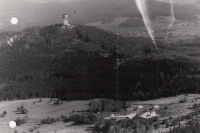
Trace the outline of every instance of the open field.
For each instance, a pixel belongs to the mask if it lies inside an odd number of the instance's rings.
[[[85,110],[89,107],[88,106],[89,101],[79,101],[65,102],[64,101],[62,105],[54,105],[53,102],[49,102],[50,99],[46,99],[44,98],[43,97],[42,102],[37,102],[39,99],[20,100],[12,101],[4,101],[0,103],[0,112],[7,111],[7,115],[5,117],[1,118],[0,119],[0,132],[11,133],[13,133],[15,129],[19,132],[26,131],[34,126],[37,126],[37,124],[40,124],[41,120],[45,119],[48,117],[53,118],[60,117],[62,114],[66,116],[70,116],[72,114],[72,110],[78,111]],[[35,131],[34,132],[38,131],[48,133],[53,133],[57,128],[57,133],[69,133],[76,132],[83,133],[87,126],[70,126],[65,128],[66,125],[69,125],[66,123],[64,123],[60,121],[53,124],[48,125],[48,124],[43,125]],[[8,125],[9,121],[16,120],[18,117],[23,118],[24,116],[28,116],[30,120],[29,122],[20,126],[18,126],[14,129],[11,129]],[[30,111],[26,114],[22,114],[18,112],[17,111],[17,107],[22,106],[22,105]],[[32,102],[36,102],[34,105]]]
[[[7,115],[0,119],[0,132],[13,133],[15,129],[20,132],[25,131],[27,132],[29,129],[40,124],[41,120],[49,117],[53,118],[60,117],[62,114],[68,117],[73,114],[72,112],[73,108],[77,114],[83,113],[88,107],[89,100],[85,101],[73,101],[69,102],[65,100],[62,105],[54,105],[53,102],[49,102],[49,98],[43,98],[42,102],[38,102],[37,103],[38,99],[21,100],[11,101],[4,101],[0,103],[0,112],[7,111]],[[180,116],[186,115],[192,112],[191,108],[194,103],[192,103],[193,100],[197,100],[197,103],[200,103],[200,95],[196,94],[191,94],[186,96],[184,95],[180,95],[176,97],[164,98],[154,100],[144,101],[131,102],[132,107],[136,107],[139,105],[143,105],[144,108],[140,110],[134,111],[136,114],[143,114],[146,109],[150,109],[154,105],[159,105],[160,109],[156,110],[156,115],[158,115],[160,120],[166,119],[170,117],[176,118]],[[38,131],[46,133],[53,133],[57,130],[57,133],[74,133],[72,132],[81,133],[88,132],[95,125],[72,125],[69,123],[65,123],[61,121],[51,124],[46,124],[42,125],[37,129],[34,132]],[[15,128],[11,129],[8,125],[9,121],[15,120],[19,117],[22,118],[27,115],[30,118],[29,122]],[[22,105],[29,110],[28,114],[22,114],[17,112],[15,108]],[[107,113],[109,112],[102,112],[97,115],[102,117],[109,116],[113,112]],[[156,133],[159,131],[166,131],[170,128],[159,128],[153,132]],[[132,111],[124,111],[122,112],[115,112],[115,114],[128,114]],[[180,103],[180,100],[187,98],[187,103]],[[163,110],[164,106],[168,106],[168,110]],[[35,102],[35,104],[32,103]]]

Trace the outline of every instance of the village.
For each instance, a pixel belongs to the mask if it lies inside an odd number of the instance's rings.
[[[152,108],[148,109],[144,109],[143,105],[138,105],[136,108],[135,105],[130,106],[132,107],[126,109],[126,111],[131,112],[132,112],[132,113],[125,115],[116,114],[112,114],[108,117],[105,117],[105,119],[110,119],[112,118],[117,120],[122,119],[128,118],[131,119],[137,115],[135,114],[140,114],[140,116],[138,117],[144,118],[148,118],[146,119],[151,118],[155,116],[159,116],[157,115],[156,114],[156,110],[160,109],[159,108],[159,105],[154,105]]]

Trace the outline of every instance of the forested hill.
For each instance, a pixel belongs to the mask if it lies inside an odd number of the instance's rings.
[[[63,29],[61,25],[55,25],[42,28],[31,28],[20,32],[10,33],[2,33],[1,38],[2,42],[1,47],[0,62],[0,80],[1,84],[0,95],[0,99],[4,100],[9,99],[20,99],[38,97],[59,97],[66,100],[81,99],[90,99],[96,97],[106,97],[116,99],[117,87],[118,89],[119,98],[125,100],[138,100],[136,99],[144,100],[175,95],[182,93],[195,93],[199,92],[199,70],[197,62],[192,62],[187,58],[178,55],[168,56],[171,58],[165,58],[166,48],[160,47],[160,54],[150,42],[150,39],[142,38],[142,43],[140,38],[124,38],[119,35],[114,34],[92,27],[78,25],[74,28]],[[9,46],[4,38],[13,38],[13,46]]]

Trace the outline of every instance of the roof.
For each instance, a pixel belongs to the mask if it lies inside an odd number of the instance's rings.
[[[146,112],[144,113],[139,117],[146,118],[150,115],[152,114],[150,112]]]
[[[144,106],[141,105],[137,106],[137,108],[144,108],[142,107]]]
[[[132,113],[125,115],[115,116],[118,118],[130,118],[131,119],[136,116],[136,113]]]
[[[157,105],[153,106],[153,108],[160,108],[158,107],[160,106]]]

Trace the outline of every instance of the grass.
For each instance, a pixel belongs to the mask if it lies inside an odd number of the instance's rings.
[[[21,131],[26,131],[36,125],[40,123],[42,119],[46,119],[48,117],[54,118],[59,117],[63,114],[64,115],[68,117],[72,114],[72,110],[74,109],[76,111],[84,110],[88,109],[88,105],[89,101],[81,101],[63,102],[63,104],[58,106],[56,106],[52,103],[54,102],[49,102],[50,98],[44,98],[43,97],[42,102],[33,104],[33,102],[39,100],[37,99],[22,100],[10,101],[5,101],[1,102],[0,107],[0,112],[2,112],[6,109],[7,113],[6,117],[2,118],[0,118],[0,132],[5,131],[12,131],[12,129],[8,126],[7,125],[11,120],[15,120],[19,117],[22,118],[27,115],[29,118],[29,122],[20,126],[16,127],[16,130]],[[56,129],[61,129],[65,128],[66,123],[60,122],[56,122],[56,123],[49,125],[43,125],[39,128],[36,130],[40,131],[44,131],[46,130],[53,131]],[[16,114],[16,110],[17,106],[21,106],[23,102],[25,106],[25,108],[29,109],[29,113],[27,114]],[[80,129],[77,130],[85,131],[82,128]],[[76,128],[81,128],[77,126]],[[75,112],[78,113],[80,112]],[[73,129],[75,128],[74,126]]]
[[[7,126],[7,125],[10,120],[14,120],[18,118],[18,117],[22,118],[27,115],[29,118],[29,122],[17,127],[14,129],[20,131],[25,131],[29,130],[41,122],[42,119],[46,119],[47,117],[54,118],[60,117],[62,114],[68,117],[73,114],[75,114],[71,111],[74,109],[76,114],[78,114],[85,113],[81,111],[89,109],[88,105],[90,101],[89,100],[85,101],[80,100],[68,102],[69,101],[64,101],[62,105],[55,106],[52,101],[51,103],[49,98],[42,98],[42,102],[40,102],[33,104],[33,102],[39,100],[37,99],[21,100],[9,101],[5,101],[1,102],[0,107],[0,112],[7,111],[7,113],[6,117],[1,118],[0,121],[0,131],[4,130],[8,132],[14,130]],[[136,106],[139,105],[143,105],[144,109],[137,111],[135,111],[139,114],[141,114],[146,109],[152,108],[151,107],[156,104],[159,105],[161,109],[156,111],[156,113],[161,116],[159,116],[159,120],[167,119],[170,117],[176,118],[177,117],[185,115],[192,112],[192,109],[188,108],[193,105],[192,100],[200,98],[200,96],[196,94],[191,94],[187,96],[184,95],[180,95],[176,97],[164,98],[154,100],[144,101],[131,102],[131,104]],[[50,133],[56,130],[59,131],[66,131],[66,133],[73,132],[79,132],[77,133],[85,132],[90,128],[91,128],[95,125],[72,125],[69,123],[64,123],[61,121],[57,122],[49,125],[49,124],[42,125],[34,131],[49,131],[49,133]],[[26,106],[24,107],[30,110],[28,114],[16,114],[15,112],[17,107],[22,105]],[[113,112],[100,112],[97,116],[102,117],[109,116]],[[187,102],[185,103],[179,103],[180,99],[186,98],[184,97],[187,97]],[[167,130],[167,128],[160,128],[155,131],[163,131]],[[127,114],[131,112],[129,112],[116,112],[116,114]],[[163,110],[163,109],[166,104],[168,106],[168,110]],[[200,102],[200,100],[197,100],[197,102]]]

